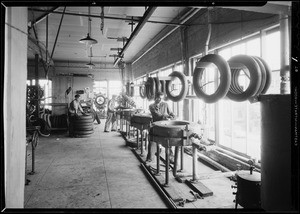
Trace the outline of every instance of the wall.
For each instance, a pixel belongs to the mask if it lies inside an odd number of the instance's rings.
[[[12,26],[5,25],[5,57],[4,80],[4,98],[3,107],[4,121],[5,171],[5,202],[7,208],[23,208],[24,206],[25,165],[25,158],[26,146],[25,142],[26,136],[25,110],[26,102],[26,96],[19,96],[26,91],[27,67],[27,35],[22,32],[27,32],[27,7],[6,7],[6,13],[5,22]]]
[[[212,31],[209,49],[212,49],[254,33],[262,29],[278,23],[278,15],[256,13],[229,9],[222,9],[220,8],[210,11],[212,26]],[[139,77],[147,73],[172,64],[180,60],[182,55],[180,45],[180,27],[172,33],[132,65],[132,69],[135,78]],[[187,28],[187,56],[190,57],[204,52],[207,35],[207,12],[201,11],[194,16],[191,22],[192,25]],[[216,24],[221,22],[224,24]],[[244,22],[241,24],[241,19]],[[246,20],[253,20],[251,21],[244,21]]]

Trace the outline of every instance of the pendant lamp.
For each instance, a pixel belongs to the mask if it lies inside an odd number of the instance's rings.
[[[88,30],[87,37],[84,38],[79,40],[80,43],[83,43],[89,46],[93,46],[92,45],[97,43],[97,40],[94,39],[90,36],[91,32],[91,24],[90,11],[90,7],[88,7],[88,16],[89,14],[88,21]]]
[[[96,66],[91,62],[91,56],[90,58],[90,62],[86,64],[87,67],[91,69],[92,69]]]

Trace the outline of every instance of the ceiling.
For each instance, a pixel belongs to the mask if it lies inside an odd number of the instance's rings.
[[[47,50],[51,56],[57,35],[57,40],[53,54],[53,61],[78,62],[88,63],[91,55],[92,62],[110,64],[114,64],[117,59],[116,57],[126,43],[137,26],[139,22],[133,21],[134,26],[130,25],[132,19],[137,20],[141,20],[147,8],[143,7],[104,7],[104,15],[103,26],[103,30],[101,30],[101,25],[102,21],[101,16],[102,7],[90,7],[91,27],[91,37],[99,42],[90,48],[78,41],[86,37],[88,32],[88,7],[66,7],[59,32],[58,37],[57,34],[64,9],[64,7],[30,7],[28,13],[28,17],[31,37],[36,39],[34,29],[38,40],[43,48],[46,49],[47,26],[46,21],[46,12],[41,12],[55,9],[53,13],[49,13],[48,20],[48,45]],[[126,49],[123,56],[123,61],[130,62],[134,59],[136,54],[160,32],[169,23],[178,23],[179,15],[186,7],[158,7],[152,10],[152,15],[139,31]],[[30,60],[34,58],[34,52],[30,51],[29,55]],[[34,21],[40,19],[38,18],[43,17],[33,25]]]
[[[157,35],[165,28],[171,26],[178,26],[182,23],[182,17],[193,10],[200,10],[204,7],[130,7],[126,6],[122,7],[109,7],[91,6],[89,15],[89,7],[67,6],[69,7],[28,7],[28,21],[29,33],[31,37],[39,41],[40,46],[48,50],[48,56],[51,55],[54,62],[87,63],[91,61],[95,64],[111,64],[116,65],[119,60],[129,63],[132,62],[138,58],[137,54],[141,52],[144,47],[154,42],[151,40],[157,39]],[[242,10],[276,14],[283,13],[290,13],[290,8],[291,2],[269,2],[263,7],[229,7],[227,8]],[[99,41],[90,48],[78,41],[86,37],[88,32],[88,17],[91,17],[91,37]],[[34,59],[34,51],[29,51],[28,54],[29,59]],[[48,14],[48,35],[46,20]]]

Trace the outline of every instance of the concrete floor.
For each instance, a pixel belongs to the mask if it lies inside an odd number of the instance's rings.
[[[35,173],[26,177],[30,180],[30,184],[25,186],[25,191],[24,208],[159,208],[167,208],[167,206],[145,175],[140,166],[140,163],[131,150],[126,144],[120,133],[116,132],[104,133],[104,126],[105,120],[101,120],[101,124],[94,123],[95,132],[91,138],[69,138],[67,132],[53,133],[47,138],[41,136],[35,154]],[[203,180],[201,182],[213,191],[214,195],[201,200],[196,203],[187,204],[186,208],[197,208],[208,209],[212,208],[221,209],[234,208],[232,190],[230,187],[234,183],[227,178],[223,177]],[[215,170],[199,162],[198,167],[198,173],[210,173],[215,171]],[[27,147],[27,174],[32,170],[31,157],[32,159],[31,147]],[[185,169],[191,172],[191,157],[186,154]],[[178,183],[178,189],[182,192],[187,191],[186,196],[190,194],[183,185]],[[171,175],[171,181],[176,179]]]
[[[95,132],[91,138],[69,138],[66,133],[51,134],[49,138],[41,137],[35,153],[35,174],[26,176],[30,181],[29,185],[25,185],[25,191],[24,208],[167,208],[164,202],[148,180],[140,167],[140,163],[129,148],[125,146],[125,141],[118,132],[103,133],[104,119],[100,125],[94,124]],[[32,170],[31,157],[31,147],[28,145],[27,166],[27,174]]]

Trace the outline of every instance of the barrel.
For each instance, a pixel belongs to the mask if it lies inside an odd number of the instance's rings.
[[[249,170],[243,170],[238,172],[237,173],[237,192],[236,197],[237,203],[241,205],[243,208],[250,209],[260,209],[261,207],[261,198],[260,193],[261,181],[261,177],[260,173],[254,171],[251,175]]]
[[[291,186],[291,149],[292,145],[291,138],[291,95],[273,95],[261,95],[259,99],[261,103],[261,148],[261,192],[262,208],[267,211],[285,211],[292,210],[292,206],[291,197],[292,193]]]
[[[93,121],[94,119],[92,115],[80,115],[82,116],[74,117],[72,123],[73,121],[73,133],[75,137],[82,138],[87,138],[91,136],[94,132],[94,128]]]

